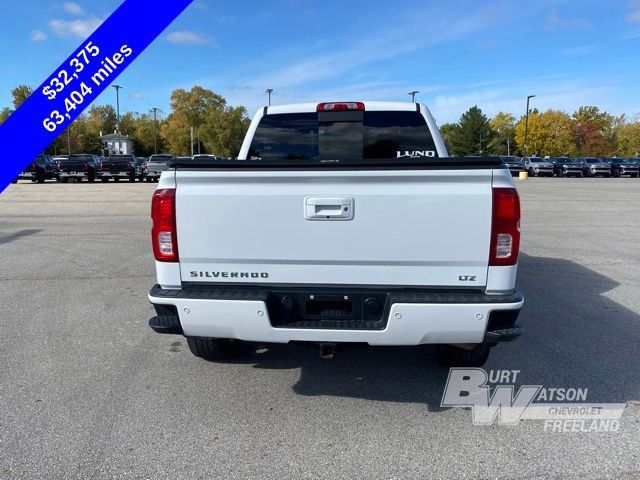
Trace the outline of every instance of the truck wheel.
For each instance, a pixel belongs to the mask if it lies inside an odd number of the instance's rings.
[[[88,177],[87,175],[88,181],[90,183],[94,183],[96,178],[95,173],[95,172],[90,170],[88,173]]]
[[[565,177],[565,174],[563,170],[559,170],[557,174],[557,177]]]
[[[105,177],[101,177],[101,182],[106,183],[110,180],[109,179]]]
[[[44,171],[40,170],[37,170],[36,173],[36,179],[37,183],[44,183],[45,181],[45,175]]]
[[[191,337],[186,337],[187,339],[188,346],[192,354],[203,359],[216,361],[229,359],[239,355],[241,348],[241,342],[234,340],[213,338]]]
[[[18,180],[17,179],[13,179],[11,183],[13,184],[17,184]]]
[[[614,170],[613,172],[613,176],[616,177],[616,178],[621,176],[620,171],[618,170]]]
[[[490,351],[490,346],[486,344],[479,344],[472,351],[449,345],[438,345],[438,359],[443,366],[450,367],[481,367],[487,361]]]
[[[534,177],[536,176],[535,172],[533,168],[529,168],[529,169],[528,173],[529,177]]]
[[[135,183],[136,178],[134,177],[136,176],[130,176],[129,178],[129,182],[131,183]]]

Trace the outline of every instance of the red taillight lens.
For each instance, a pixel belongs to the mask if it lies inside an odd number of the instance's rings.
[[[160,189],[155,191],[152,200],[151,217],[153,222],[152,233],[152,240],[154,255],[156,260],[164,262],[175,262],[179,261],[178,252],[175,207],[175,189]]]
[[[88,172],[88,165],[89,164],[85,163],[83,168],[84,172]]]
[[[364,103],[360,102],[335,102],[333,103],[321,103],[317,105],[317,112],[332,111],[365,111],[365,107]]]
[[[492,229],[491,238],[490,257],[489,266],[507,266],[516,264],[518,258],[520,239],[520,204],[518,194],[516,188],[493,188],[493,195]]]

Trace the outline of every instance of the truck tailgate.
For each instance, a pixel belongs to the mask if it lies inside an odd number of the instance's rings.
[[[486,285],[490,244],[492,209],[492,169],[347,170],[335,169],[311,170],[176,170],[176,213],[182,282],[205,283],[243,283],[476,287]]]

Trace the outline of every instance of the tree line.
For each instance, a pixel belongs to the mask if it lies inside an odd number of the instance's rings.
[[[237,156],[250,122],[245,107],[234,107],[227,105],[225,98],[199,86],[194,86],[191,90],[177,89],[171,93],[171,113],[162,119],[157,119],[152,110],[144,113],[130,112],[124,113],[118,122],[116,111],[112,105],[93,106],[80,116],[47,147],[45,154],[69,154],[69,144],[72,153],[93,153],[101,156],[104,148],[100,140],[100,134],[106,135],[116,131],[129,137],[134,143],[135,154],[139,156],[148,156],[155,153],[172,153],[179,156],[191,156],[191,128],[193,127],[195,153],[214,153],[221,156]],[[0,124],[33,93],[33,89],[25,85],[21,85],[11,90],[13,108],[6,107],[0,110]]]
[[[524,115],[517,120],[511,113],[501,112],[490,119],[475,105],[463,114],[457,123],[448,123],[441,126],[440,130],[451,155],[500,155],[581,156],[617,156],[630,157],[640,155],[640,120],[633,121],[624,116],[614,116],[593,106],[582,106],[571,114],[551,109],[541,112],[536,109],[530,110],[528,126]],[[191,154],[191,127],[194,129],[195,152],[229,156],[237,155],[250,122],[245,108],[229,106],[224,97],[198,85],[189,90],[177,89],[171,93],[171,112],[166,117],[156,120],[152,111],[143,113],[127,112],[120,117],[119,126],[115,109],[111,105],[93,106],[73,122],[69,132],[65,130],[45,151],[50,154],[68,154],[70,142],[71,152],[101,154],[103,150],[99,135],[119,131],[133,140],[136,155],[148,156],[156,152],[187,156]],[[11,91],[13,108],[7,107],[0,110],[0,124],[33,93],[33,88],[21,84]]]
[[[524,115],[518,120],[510,113],[500,112],[490,119],[475,105],[461,116],[459,122],[441,125],[441,131],[450,155],[522,155],[553,156],[633,157],[640,155],[640,121],[628,119],[625,115],[614,116],[594,106],[582,106],[570,115],[565,112],[551,109],[541,112],[536,109],[530,111],[528,121]]]

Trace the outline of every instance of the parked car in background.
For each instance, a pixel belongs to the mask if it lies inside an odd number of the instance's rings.
[[[33,182],[43,183],[47,180],[51,180],[53,179],[58,180],[58,166],[56,161],[49,155],[42,154],[37,156],[25,170],[19,174],[17,178],[12,182],[15,183],[19,180],[30,180]]]
[[[550,160],[539,157],[524,157],[523,160],[525,169],[531,177],[540,176],[548,176],[552,177],[554,173],[554,165]]]
[[[525,170],[524,163],[523,159],[517,157],[511,156],[500,156],[501,159],[512,175],[517,175],[521,172]]]
[[[611,176],[611,165],[599,158],[591,157],[585,157],[585,158],[580,159],[584,161],[583,170],[583,175],[586,177],[598,176],[609,177]]]
[[[565,157],[559,157],[555,159],[554,170],[555,175],[559,177],[568,177],[572,176],[581,177],[583,176],[583,170],[584,162],[582,162],[578,159]]]
[[[131,182],[135,182],[136,178],[139,178],[142,170],[137,165],[136,158],[132,155],[112,155],[103,160],[102,176],[101,179],[103,182],[107,182],[111,179],[118,183],[121,179]]]
[[[218,157],[214,156],[216,155],[206,154],[197,154],[192,157],[194,161],[200,161],[205,160],[203,161],[213,160],[217,160]]]
[[[99,157],[93,154],[72,154],[67,158],[60,161],[60,181],[66,183],[71,177],[77,181],[81,181],[86,178],[90,182],[94,182],[97,178],[101,178],[102,174],[102,163],[99,158]]]
[[[147,182],[158,181],[162,172],[168,169],[168,162],[176,160],[176,156],[169,154],[157,154],[151,156],[148,161],[146,165],[145,177]]]
[[[628,175],[632,177],[638,177],[639,173],[639,164],[630,159],[618,158],[611,158],[609,160],[611,167],[611,172],[614,177],[619,177],[624,175]]]

